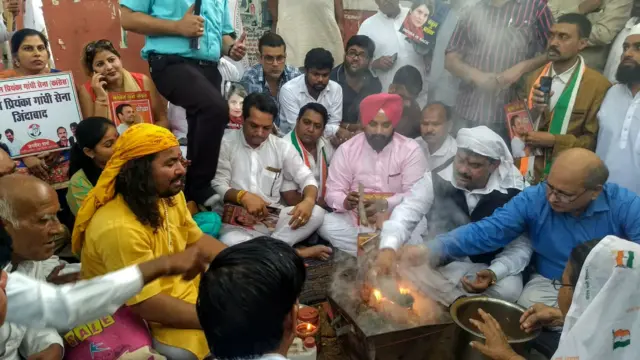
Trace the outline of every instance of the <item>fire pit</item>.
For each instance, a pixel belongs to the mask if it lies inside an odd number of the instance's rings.
[[[345,336],[345,350],[351,358],[362,359],[401,359],[405,360],[424,359],[453,360],[458,330],[443,306],[401,281],[391,280],[386,284],[382,283],[369,286],[364,279],[355,258],[335,259],[338,263],[328,299],[333,313],[332,322],[338,336]]]

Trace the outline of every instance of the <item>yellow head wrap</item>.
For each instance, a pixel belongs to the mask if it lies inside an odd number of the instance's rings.
[[[115,197],[115,182],[122,166],[129,161],[160,152],[179,145],[175,136],[167,129],[151,124],[144,123],[132,126],[118,139],[112,156],[106,165],[96,185],[88,194],[77,214],[72,239],[72,249],[73,253],[80,255],[85,236],[85,232],[92,218],[97,210]]]

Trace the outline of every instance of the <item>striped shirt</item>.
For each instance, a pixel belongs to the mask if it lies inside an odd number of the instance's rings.
[[[449,44],[447,51],[460,53],[465,63],[484,72],[498,74],[523,61],[532,58],[538,53],[546,49],[550,28],[554,21],[545,0],[510,0],[500,7],[493,6],[490,0],[482,0],[475,6],[463,10],[460,20]],[[506,128],[504,106],[515,99],[516,95],[514,87],[495,93],[477,89],[473,83],[465,82],[460,85],[456,108],[457,115],[470,122],[473,126],[482,125],[502,126]]]

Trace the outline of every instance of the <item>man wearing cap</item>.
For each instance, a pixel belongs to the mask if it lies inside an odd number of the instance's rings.
[[[226,246],[202,232],[191,217],[182,191],[186,172],[178,141],[170,131],[152,124],[138,124],[131,127],[120,137],[113,154],[102,173],[97,184],[88,195],[77,215],[72,240],[73,253],[81,254],[83,278],[93,278],[138,263],[182,251],[187,248],[196,247],[202,249],[211,260]],[[145,286],[139,294],[131,298],[127,303],[133,312],[149,323],[154,340],[153,348],[169,359],[203,359],[209,352],[195,309],[198,292],[198,278],[188,282],[179,277],[162,278]]]
[[[617,83],[607,92],[598,114],[598,120],[600,127],[598,135],[596,152],[609,168],[611,181],[626,187],[640,195],[640,162],[638,162],[638,148],[640,144],[640,110],[638,93],[640,89],[640,35],[640,23],[632,29],[622,45],[623,50],[621,61],[616,74]]]
[[[377,94],[366,97],[360,104],[361,120],[364,132],[355,136],[340,146],[334,155],[327,180],[325,200],[328,206],[334,209],[333,213],[327,214],[318,234],[339,249],[353,255],[357,253],[357,223],[355,213],[359,200],[359,184],[363,185],[366,196],[363,200],[370,223],[379,211],[392,211],[426,171],[427,163],[421,148],[414,140],[395,133],[394,129],[402,117],[403,99],[397,94]]]
[[[458,150],[453,162],[441,170],[425,173],[424,177],[414,185],[411,191],[383,225],[380,246],[381,251],[377,261],[379,272],[388,274],[395,262],[396,252],[406,243],[417,225],[426,218],[428,226],[427,238],[432,239],[437,235],[454,229],[469,222],[474,222],[491,215],[496,209],[504,205],[524,188],[524,180],[513,160],[506,144],[500,136],[485,126],[459,130],[457,137]],[[513,302],[518,299],[522,290],[522,279],[520,274],[529,262],[532,250],[526,237],[521,237],[508,245],[504,249],[471,257],[467,262],[458,261],[450,263],[440,270],[451,281],[459,284],[460,289],[468,294],[479,293]]]

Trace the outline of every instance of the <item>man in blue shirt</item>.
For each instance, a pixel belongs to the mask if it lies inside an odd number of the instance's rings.
[[[526,285],[518,302],[527,308],[537,302],[557,307],[556,297],[564,267],[573,248],[580,243],[610,235],[614,235],[636,242],[640,242],[640,197],[616,184],[605,183],[608,177],[608,169],[595,153],[585,149],[575,148],[563,152],[554,163],[547,180],[539,185],[527,188],[491,216],[436,237],[428,246],[431,256],[444,260],[450,258],[470,256],[494,251],[508,244],[524,232],[528,232],[534,252],[533,263],[536,273]]]
[[[245,56],[244,34],[240,39],[236,40],[227,0],[203,1],[199,15],[194,14],[194,0],[121,0],[121,22],[124,29],[146,35],[146,40],[141,56],[149,62],[151,76],[159,92],[171,103],[186,109],[189,130],[187,137],[187,156],[191,162],[186,181],[185,194],[188,200],[203,204],[214,194],[210,184],[216,172],[221,139],[229,119],[228,105],[221,95],[222,78],[217,66],[221,55],[226,55],[237,61]],[[190,42],[196,38],[199,42],[199,47],[193,49]]]
[[[297,68],[286,64],[286,45],[283,38],[278,34],[271,32],[266,32],[260,39],[258,45],[258,49],[260,53],[260,63],[255,65],[247,70],[243,76],[241,82],[249,94],[258,92],[268,94],[279,107],[278,95],[282,86],[292,79],[301,75],[301,71]],[[279,127],[280,123],[279,118],[275,122]]]

